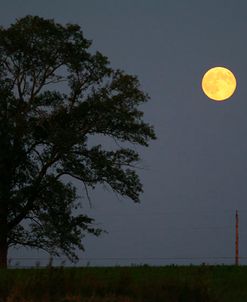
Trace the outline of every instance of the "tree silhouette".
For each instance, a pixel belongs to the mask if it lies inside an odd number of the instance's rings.
[[[156,138],[153,127],[142,121],[143,112],[137,109],[138,105],[148,100],[148,96],[140,90],[138,79],[119,70],[113,70],[109,65],[108,59],[99,52],[91,54],[89,50],[91,42],[85,38],[79,26],[70,24],[64,26],[36,16],[27,16],[18,20],[7,29],[0,28],[0,227],[0,267],[7,267],[7,251],[10,246],[20,245],[43,249],[54,255],[65,254],[72,262],[77,260],[75,248],[83,249],[82,239],[87,232],[98,236],[102,231],[95,227],[92,218],[82,214],[75,215],[74,209],[81,205],[72,182],[65,182],[62,177],[66,175],[81,181],[85,188],[94,188],[98,184],[108,184],[112,190],[137,202],[142,191],[142,185],[135,171],[135,163],[139,161],[139,154],[132,149],[120,147],[113,150],[105,150],[100,144],[89,147],[88,138],[96,134],[107,136],[118,142],[128,142],[148,147],[148,140]]]

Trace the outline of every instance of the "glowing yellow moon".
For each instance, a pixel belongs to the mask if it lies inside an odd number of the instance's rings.
[[[204,92],[209,98],[214,100],[217,101],[223,101],[231,97],[233,94],[236,88],[237,83],[234,74],[228,69],[224,67],[216,67],[209,69],[204,75],[202,81],[202,88]]]

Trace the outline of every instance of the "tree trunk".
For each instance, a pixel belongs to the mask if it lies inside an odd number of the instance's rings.
[[[9,130],[7,126],[6,126],[0,137],[1,144],[0,159],[0,172],[1,170],[0,177],[0,268],[7,268],[7,260],[8,244],[7,240],[8,232],[8,223],[7,219],[8,215],[8,207],[10,199],[10,195],[13,177],[13,173],[15,165],[13,149],[10,140]],[[7,125],[8,125],[8,121],[6,120]]]
[[[0,268],[7,268],[7,260],[8,246],[7,237],[8,233],[7,224],[7,218],[6,211],[5,207],[1,207],[3,208],[0,208]]]
[[[6,242],[1,242],[3,240],[0,240],[0,264],[0,268],[7,268],[7,258],[8,248],[6,240],[4,241]]]

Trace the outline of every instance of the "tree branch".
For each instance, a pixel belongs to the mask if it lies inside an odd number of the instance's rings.
[[[27,203],[26,204],[22,209],[20,213],[14,219],[8,223],[8,231],[10,230],[20,223],[26,216],[28,212],[32,209],[33,203],[38,195],[42,188],[39,187],[41,182],[49,167],[53,165],[59,158],[59,155],[56,154],[53,159],[50,159],[42,168],[36,180],[32,186],[33,190],[31,195],[28,199]]]
[[[56,175],[55,179],[57,179],[62,176],[64,175],[68,175],[78,180],[82,181],[85,189],[86,193],[90,208],[92,208],[92,204],[91,199],[89,195],[87,187],[84,179],[80,177],[75,175],[70,172],[66,171],[68,172],[62,172],[57,175]]]
[[[45,71],[43,77],[43,78],[39,86],[33,93],[33,97],[35,97],[40,91],[43,87],[45,84],[46,86],[46,79],[50,76],[60,67],[65,63],[63,62],[61,62],[61,63],[57,65],[48,72],[51,66],[48,66]]]

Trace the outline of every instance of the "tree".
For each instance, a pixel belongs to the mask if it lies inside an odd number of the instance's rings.
[[[134,166],[140,159],[138,153],[129,147],[106,150],[100,144],[89,147],[88,138],[96,134],[107,136],[118,142],[128,142],[148,147],[148,141],[156,138],[153,127],[142,121],[143,113],[137,107],[148,100],[148,96],[140,90],[138,79],[119,70],[113,70],[109,65],[108,59],[99,52],[91,54],[89,50],[91,42],[85,38],[79,26],[70,24],[64,26],[37,16],[27,16],[18,20],[7,29],[0,28],[0,209],[0,267],[6,267],[8,247],[19,245],[42,249],[55,256],[63,253],[72,261],[77,261],[76,248],[83,250],[82,238],[88,233],[98,236],[102,231],[94,226],[94,219],[82,214],[75,214],[74,209],[80,206],[80,200],[72,183],[63,181],[65,175],[79,180],[87,192],[88,188],[95,188],[96,184],[107,185],[116,193],[138,202],[142,187]]]

